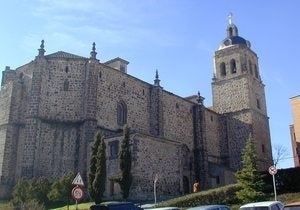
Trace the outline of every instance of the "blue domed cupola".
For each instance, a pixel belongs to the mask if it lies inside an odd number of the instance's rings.
[[[238,29],[236,25],[233,22],[232,14],[230,13],[228,17],[229,23],[226,30],[227,30],[227,36],[222,42],[220,45],[219,50],[230,46],[239,44],[244,45],[245,45],[250,48],[251,46],[250,42],[247,40],[246,40],[238,35]]]

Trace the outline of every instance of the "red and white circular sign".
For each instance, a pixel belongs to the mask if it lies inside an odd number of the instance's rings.
[[[271,175],[275,175],[277,172],[277,170],[275,166],[270,166],[269,168],[269,172]]]
[[[78,186],[76,186],[72,189],[72,193],[71,193],[74,200],[78,201],[82,199],[84,195],[83,189]]]

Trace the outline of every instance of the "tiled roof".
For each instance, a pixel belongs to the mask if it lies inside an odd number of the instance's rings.
[[[119,57],[115,58],[105,62],[104,64],[107,64],[117,61],[125,62],[123,63],[129,64],[129,62]]]
[[[77,59],[87,59],[87,58],[80,56],[65,52],[62,51],[58,51],[58,52],[50,54],[45,56],[47,58],[62,58]]]

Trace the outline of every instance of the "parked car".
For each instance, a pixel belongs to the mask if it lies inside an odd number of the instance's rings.
[[[300,210],[300,202],[293,202],[295,203],[290,203],[285,205],[283,209],[286,210]]]
[[[250,203],[243,205],[238,209],[242,210],[282,210],[284,206],[280,201],[264,201],[262,202],[258,202]]]
[[[231,210],[229,206],[223,205],[201,205],[203,206],[198,206],[186,209],[189,210]]]
[[[130,202],[105,202],[107,203],[95,204],[91,206],[90,205],[90,210],[143,210],[143,209]]]

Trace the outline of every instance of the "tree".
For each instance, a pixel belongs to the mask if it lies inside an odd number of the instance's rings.
[[[22,209],[45,209],[44,207],[44,203],[47,203],[48,199],[47,198],[47,194],[49,191],[49,182],[46,178],[42,177],[37,177],[39,178],[34,178],[29,180],[21,179],[18,182],[15,186],[13,190],[13,196],[12,203],[14,207]]]
[[[24,179],[20,179],[14,187],[13,189],[12,196],[12,204],[15,206],[22,206],[28,199],[28,190],[30,186],[30,184],[28,180]]]
[[[98,133],[95,142],[98,141],[100,142],[97,149],[96,159],[96,163],[95,168],[96,169],[94,178],[91,184],[91,191],[94,197],[92,197],[95,201],[96,205],[97,204],[101,203],[104,191],[105,191],[106,175],[106,157],[105,153],[106,148],[104,140],[104,137],[99,133]]]
[[[286,147],[285,147],[282,145],[275,145],[273,151],[273,163],[275,167],[277,166],[280,161],[281,160],[285,158],[288,154]]]
[[[257,169],[257,156],[256,151],[254,147],[253,141],[251,136],[249,136],[249,137],[246,141],[245,147],[242,154],[242,158],[243,168],[235,174],[239,184],[241,185],[241,190],[240,190],[236,193],[237,197],[240,201],[244,203],[257,201],[264,197],[264,193],[262,192],[264,183],[262,177],[259,173]]]
[[[97,168],[97,158],[98,148],[101,142],[101,137],[99,133],[98,133],[95,138],[93,143],[91,147],[91,153],[90,164],[90,168],[88,178],[88,190],[91,197],[95,200],[95,192],[93,189],[93,183],[94,181]]]
[[[48,196],[49,200],[54,201],[64,201],[62,202],[68,201],[69,203],[71,192],[73,187],[72,182],[75,176],[73,172],[69,172],[58,180],[57,180],[52,183],[50,193],[49,191]]]
[[[49,193],[50,189],[49,187],[50,183],[47,178],[43,177],[40,177],[36,178],[32,178],[34,179],[30,180],[29,195],[28,195],[30,200],[35,200],[39,203],[43,203],[47,204],[48,203],[48,199],[47,194]]]
[[[120,185],[120,187],[122,191],[122,195],[124,199],[127,199],[129,197],[129,193],[132,182],[131,167],[131,161],[130,140],[129,136],[130,130],[126,124],[123,129],[123,139],[121,144],[120,159],[120,163],[121,177],[118,181]]]

